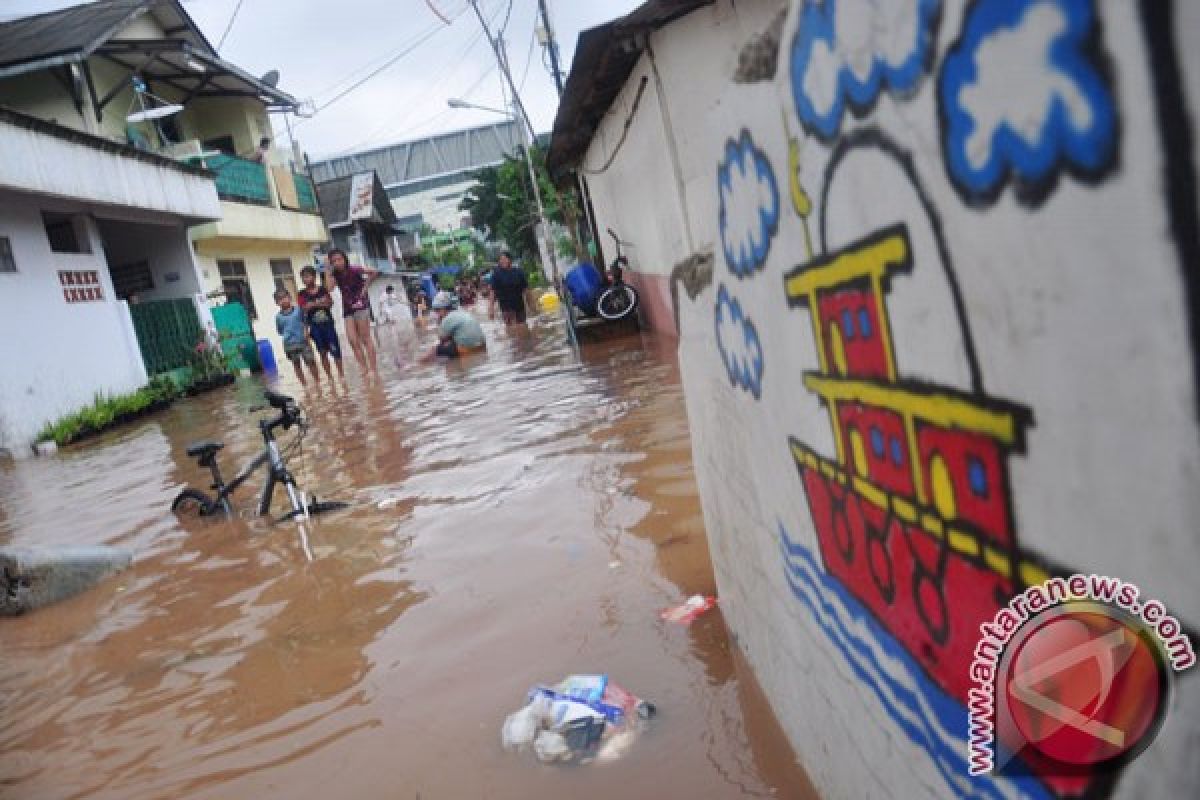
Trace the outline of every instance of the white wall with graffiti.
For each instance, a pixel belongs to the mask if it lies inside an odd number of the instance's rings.
[[[1162,0],[807,0],[788,3],[719,1],[657,31],[584,160],[603,164],[624,139],[608,170],[590,177],[598,222],[619,228],[640,260],[668,267],[711,253],[711,273],[676,274],[681,352],[697,471],[724,612],[815,783],[828,796],[1195,796],[1200,789],[1193,744],[1200,735],[1200,687],[1186,675],[1176,684],[1163,730],[1146,754],[1117,772],[968,777],[965,695],[977,628],[1016,593],[1052,575],[1082,572],[1119,576],[1160,599],[1188,625],[1200,625],[1200,535],[1197,318],[1200,290],[1195,168],[1200,152],[1194,115],[1200,106],[1200,4]],[[738,68],[744,48],[771,30],[785,8],[774,71]]]

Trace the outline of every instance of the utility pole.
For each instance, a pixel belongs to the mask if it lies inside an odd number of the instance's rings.
[[[546,45],[550,58],[552,75],[560,99],[564,90],[563,76],[560,65],[557,43],[549,17],[547,5],[547,0],[539,0],[539,8],[541,16],[543,30],[545,31]]]
[[[468,0],[493,50],[499,67],[509,87],[514,106],[527,127],[531,143],[523,147],[527,167],[537,210],[541,234],[538,239],[544,249],[543,258],[547,260],[551,268],[551,280],[557,290],[560,279],[553,243],[549,239],[550,230],[544,207],[530,148],[536,140],[536,132],[521,100],[510,70],[502,44],[498,37],[493,36],[478,6],[478,0]]]
[[[545,38],[544,44],[549,55],[552,75],[560,102],[564,91],[563,73],[560,65],[557,41],[550,20],[547,0],[539,0],[538,4]],[[589,190],[582,174],[576,171],[575,176],[576,190],[588,233],[597,251],[597,255],[603,267],[603,259],[600,250],[601,244],[594,220]],[[583,237],[578,235],[578,240],[582,241]]]

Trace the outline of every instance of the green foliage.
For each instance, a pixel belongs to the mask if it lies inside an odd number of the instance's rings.
[[[201,336],[190,357],[189,362],[194,382],[202,382],[227,373],[231,370],[230,363],[232,359],[224,354],[220,347],[211,345],[205,337]]]
[[[470,212],[475,228],[489,230],[491,240],[505,242],[518,260],[533,261],[539,257],[535,233],[537,218],[536,202],[529,181],[528,168],[523,156],[509,156],[499,165],[478,170],[473,176],[479,183],[465,195],[459,209]],[[545,169],[545,148],[532,147],[531,154],[546,215],[550,220],[572,229],[578,216],[574,192],[559,193]]]
[[[127,420],[154,406],[170,403],[179,393],[173,382],[165,376],[156,376],[145,386],[131,393],[116,395],[96,394],[91,405],[46,424],[37,436],[38,441],[53,441],[60,447],[87,435],[99,432]]]

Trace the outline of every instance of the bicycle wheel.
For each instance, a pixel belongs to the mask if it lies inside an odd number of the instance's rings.
[[[625,284],[606,289],[597,300],[597,311],[602,318],[612,321],[623,319],[635,311],[638,303],[638,294],[634,288]]]
[[[216,506],[215,500],[204,492],[189,487],[182,490],[172,503],[171,510],[177,513],[183,512],[190,513],[195,513],[200,516],[212,514]]]

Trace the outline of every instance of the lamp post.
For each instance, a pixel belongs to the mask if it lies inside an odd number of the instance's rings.
[[[559,274],[553,244],[549,239],[550,230],[546,216],[536,172],[531,155],[530,147],[525,140],[525,127],[521,125],[518,117],[515,113],[476,104],[457,98],[449,98],[446,104],[452,109],[472,109],[481,110],[502,115],[517,123],[522,131],[522,149],[535,201],[538,224],[541,234],[536,237],[542,253],[543,263],[551,265],[551,282],[557,291],[559,284]]]

